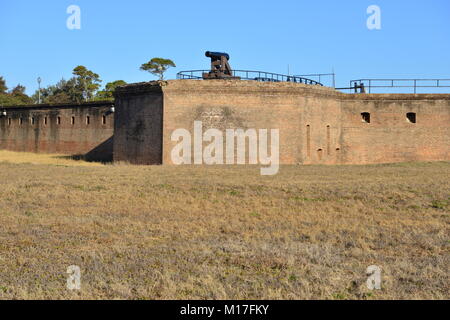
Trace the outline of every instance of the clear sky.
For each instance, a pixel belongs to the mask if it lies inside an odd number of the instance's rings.
[[[70,79],[72,69],[78,65],[84,65],[102,76],[103,83],[120,79],[130,82],[154,80],[154,76],[139,70],[139,66],[153,57],[171,58],[178,66],[167,73],[168,78],[175,78],[177,71],[209,68],[209,61],[203,54],[207,50],[228,52],[231,56],[230,63],[234,69],[259,70],[286,74],[289,64],[291,74],[324,73],[335,69],[338,86],[348,86],[348,80],[362,78],[450,78],[450,0],[324,0],[320,1],[302,0],[228,0],[224,1],[186,0],[130,0],[126,1],[106,0],[0,0],[0,72],[10,88],[19,83],[26,86],[28,95],[37,89],[36,77],[42,77],[42,87],[55,83],[62,78]],[[81,30],[69,30],[65,24],[70,15],[66,11],[71,4],[81,8]],[[381,10],[381,30],[369,30],[366,23],[369,16],[366,9],[371,5],[377,5]]]

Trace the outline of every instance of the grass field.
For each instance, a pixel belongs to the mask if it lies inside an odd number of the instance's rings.
[[[260,176],[258,167],[151,167],[95,164],[72,160],[59,156],[22,154],[0,151],[0,299],[317,299],[450,299],[450,215],[450,162],[359,166],[282,166],[277,176]],[[382,289],[371,291],[366,286],[366,270],[371,264],[382,268]],[[82,270],[81,291],[70,291],[66,288],[67,268],[77,264]]]

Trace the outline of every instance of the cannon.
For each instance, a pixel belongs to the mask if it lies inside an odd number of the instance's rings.
[[[230,58],[229,54],[225,53],[217,52],[206,51],[205,56],[211,59],[211,68],[210,72],[204,73],[202,74],[204,80],[211,79],[234,79],[238,80],[241,78],[233,76],[233,72],[229,63]]]
[[[216,60],[220,60],[223,56],[228,62],[230,59],[230,58],[229,54],[220,52],[216,52],[206,51],[205,54],[206,57],[215,59]]]

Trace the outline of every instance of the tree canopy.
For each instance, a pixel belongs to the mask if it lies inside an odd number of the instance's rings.
[[[113,99],[113,93],[117,87],[126,84],[122,79],[107,83],[103,90],[99,90],[102,81],[99,75],[83,66],[79,65],[72,70],[73,77],[67,80],[62,79],[55,84],[53,84],[36,91],[30,98],[25,92],[26,88],[19,84],[9,91],[4,78],[0,76],[0,106],[8,106],[30,104],[39,102],[39,92],[41,103],[50,104],[80,103],[84,101],[101,100],[109,100]]]
[[[46,88],[41,88],[41,101],[44,103],[51,104],[74,103],[78,103],[82,101],[83,97],[83,93],[78,90],[76,86],[76,82],[74,78],[68,80],[62,79],[55,85],[50,85]],[[38,102],[39,91],[36,91],[32,98],[36,102]]]
[[[87,101],[93,99],[96,91],[100,88],[101,81],[99,75],[88,69],[84,66],[81,65],[74,68],[73,73],[76,85],[77,90],[76,91],[81,95],[77,97],[77,102],[81,102],[83,99]]]
[[[176,67],[175,63],[171,60],[170,59],[158,58],[153,58],[148,62],[146,63],[141,65],[140,69],[144,71],[147,71],[159,77],[159,80],[164,80],[164,73],[171,67]]]
[[[8,106],[21,105],[32,104],[33,100],[25,93],[26,89],[25,87],[19,84],[8,92],[8,90],[5,79],[2,77],[0,77],[0,106]]]
[[[113,94],[115,90],[118,86],[126,85],[127,84],[125,81],[121,80],[117,80],[112,82],[107,83],[104,90],[100,91],[97,92],[96,98],[97,100],[106,99],[113,99]]]
[[[95,99],[97,91],[100,87],[101,80],[99,75],[83,66],[79,65],[72,70],[73,77],[68,80],[62,79],[55,85],[50,85],[45,88],[41,88],[41,102],[51,104],[78,103]],[[38,89],[32,97],[37,104],[39,94]]]

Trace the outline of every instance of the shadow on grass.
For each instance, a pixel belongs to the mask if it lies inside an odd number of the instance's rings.
[[[72,155],[62,156],[58,156],[55,158],[70,160],[90,162],[94,162],[106,164],[111,164],[113,161],[113,137],[110,138],[103,142],[93,149],[85,154]]]
[[[86,155],[69,155],[65,156],[58,156],[52,157],[56,159],[70,160],[77,161],[81,161],[93,163],[110,164],[114,163],[113,162],[111,157],[111,159],[98,159],[90,157]]]

